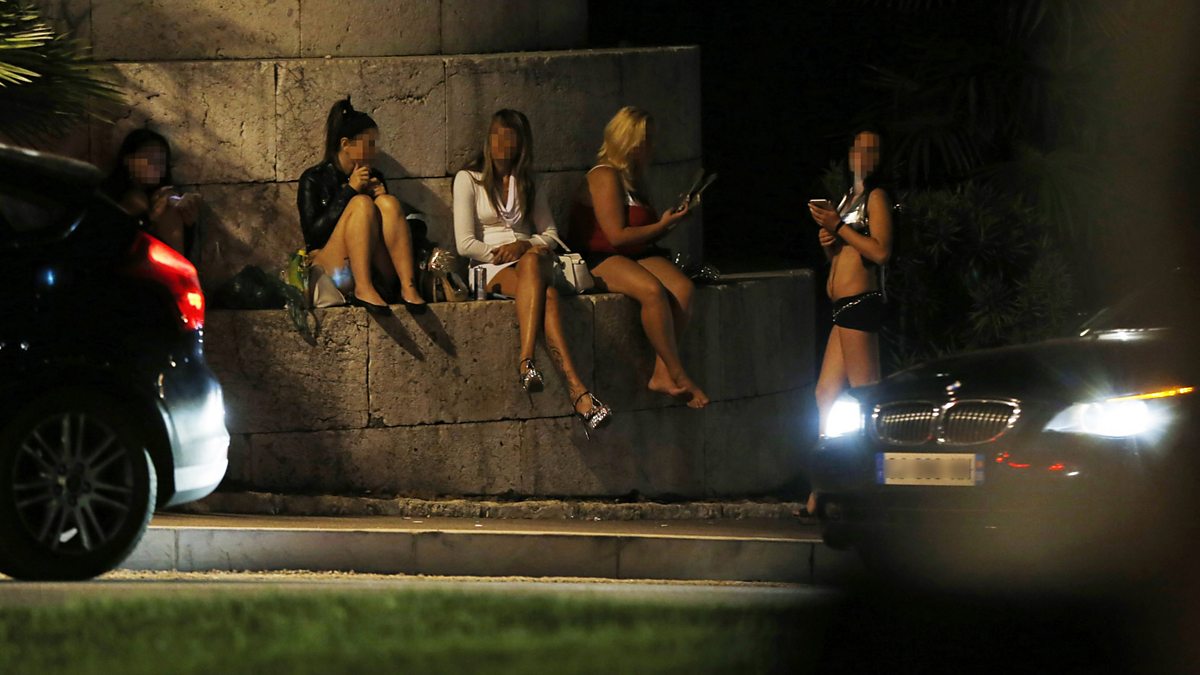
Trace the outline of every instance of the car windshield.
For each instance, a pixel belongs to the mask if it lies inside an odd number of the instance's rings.
[[[1193,312],[1200,299],[1200,279],[1194,270],[1174,269],[1133,292],[1120,301],[1094,315],[1080,327],[1080,333],[1092,333],[1109,331],[1166,328],[1179,327],[1185,317],[1184,312]]]

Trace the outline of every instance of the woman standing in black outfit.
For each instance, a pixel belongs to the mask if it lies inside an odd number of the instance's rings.
[[[299,181],[298,198],[301,224],[307,250],[313,263],[332,275],[335,281],[348,279],[339,286],[350,293],[351,303],[363,305],[370,311],[385,313],[387,302],[372,281],[372,268],[384,279],[399,278],[400,301],[407,305],[424,305],[415,283],[411,235],[399,200],[388,193],[382,173],[373,167],[379,135],[378,127],[370,115],[353,109],[348,98],[334,103],[327,120],[324,161],[306,170]]]

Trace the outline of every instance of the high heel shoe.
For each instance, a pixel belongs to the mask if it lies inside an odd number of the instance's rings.
[[[432,270],[434,294],[440,289],[445,302],[462,302],[468,300],[470,296],[470,291],[463,279],[456,272],[450,271]]]
[[[436,248],[431,254],[426,267],[431,279],[431,298],[436,300],[437,291],[440,287],[446,302],[461,302],[469,299],[470,293],[468,286],[456,270],[458,258],[444,249]]]
[[[610,423],[613,415],[612,410],[589,391],[586,391],[573,401],[573,408],[586,396],[590,398],[592,405],[586,413],[575,412],[576,417],[579,418],[584,428],[585,436],[590,441],[590,431],[597,430]]]
[[[540,392],[544,389],[544,380],[542,375],[532,359],[523,359],[520,364],[526,368],[520,375],[519,381],[521,385],[528,394]]]

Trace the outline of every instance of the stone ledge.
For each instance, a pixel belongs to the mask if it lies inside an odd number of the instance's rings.
[[[434,496],[487,495],[610,497],[637,494],[675,499],[782,494],[803,482],[802,461],[813,430],[813,363],[811,333],[812,279],[809,271],[794,271],[697,289],[697,314],[682,350],[685,363],[714,401],[705,411],[695,411],[670,398],[644,390],[653,359],[630,299],[608,293],[567,298],[565,311],[572,354],[584,379],[616,411],[614,422],[588,442],[573,416],[559,374],[547,369],[547,391],[528,398],[516,382],[517,327],[511,301],[436,304],[419,317],[400,310],[396,316],[379,320],[351,307],[317,311],[320,328],[314,345],[303,340],[282,311],[213,312],[205,334],[210,363],[224,386],[232,441],[226,488],[309,494]],[[725,365],[730,354],[742,355],[736,368]]]
[[[316,516],[395,516],[415,518],[447,517],[462,518],[624,521],[633,520],[706,520],[795,519],[816,524],[805,514],[803,503],[786,501],[708,501],[675,503],[532,499],[513,501],[466,499],[427,500],[410,498],[354,497],[331,495],[300,495],[252,492],[217,492],[204,500],[172,509],[177,512],[202,515],[229,513],[257,515]]]
[[[307,431],[462,422],[507,421],[562,417],[571,413],[561,378],[542,351],[539,358],[547,371],[548,389],[530,402],[515,381],[518,336],[513,301],[435,303],[420,317],[398,309],[397,315],[378,320],[355,308],[318,309],[318,342],[311,346],[300,336],[282,310],[209,312],[205,346],[211,366],[224,384],[230,415],[228,423],[232,434]],[[807,270],[724,285],[698,287],[695,313],[681,350],[685,365],[714,401],[731,401],[804,389],[814,382],[810,320],[813,300],[812,275]],[[571,355],[586,383],[619,412],[681,406],[680,402],[644,389],[654,362],[631,299],[612,294],[591,294],[563,299]],[[323,410],[327,406],[359,411],[352,420]],[[245,339],[253,339],[254,351],[246,351]]]

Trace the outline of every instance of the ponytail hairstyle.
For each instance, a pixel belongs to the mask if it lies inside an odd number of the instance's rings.
[[[490,136],[492,129],[498,126],[517,132],[518,146],[512,162],[511,179],[516,180],[518,205],[523,213],[529,213],[534,202],[536,188],[534,184],[532,168],[533,160],[533,141],[531,127],[526,115],[519,111],[510,109],[500,109],[491,116],[482,152],[477,154],[466,166],[467,170],[478,171],[481,175],[476,184],[483,186],[490,202],[496,212],[500,212],[500,190],[502,183],[501,177],[496,175],[491,148]]]
[[[326,128],[325,161],[335,161],[337,155],[340,150],[340,140],[344,138],[353,139],[369,129],[377,129],[378,125],[368,114],[354,109],[351,104],[350,97],[336,101],[331,108],[327,118]]]

